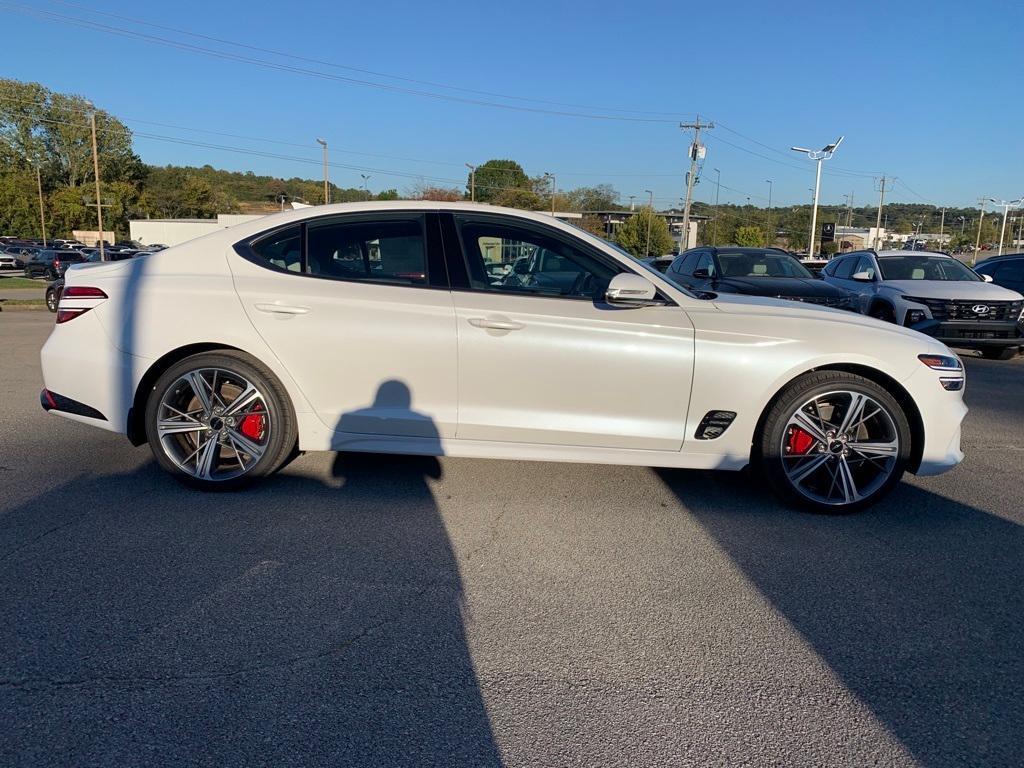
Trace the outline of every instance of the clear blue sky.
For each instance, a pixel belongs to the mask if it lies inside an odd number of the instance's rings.
[[[384,171],[451,179],[450,187],[464,184],[464,164],[504,156],[519,161],[531,175],[554,172],[560,188],[605,182],[641,200],[649,188],[666,208],[682,195],[687,137],[675,123],[697,113],[722,125],[707,135],[708,155],[696,199],[714,199],[714,168],[721,169],[722,200],[763,204],[772,178],[775,203],[805,202],[813,185],[813,164],[787,149],[794,144],[819,148],[843,133],[847,137],[822,181],[822,202],[835,204],[852,191],[856,205],[878,200],[873,173],[902,178],[887,199],[953,205],[974,204],[979,196],[1010,198],[1024,195],[1024,159],[1020,142],[1024,105],[1024,72],[1019,63],[1024,6],[1015,3],[875,2],[768,4],[746,0],[719,3],[489,2],[261,2],[177,0],[172,4],[117,0],[2,0],[3,75],[86,96],[126,121],[134,131],[310,159],[310,164],[136,136],[136,149],[147,163],[200,164],[286,176],[319,177],[317,135],[330,141],[332,161],[376,169],[331,169],[333,182],[358,187],[361,172],[370,172],[369,188],[409,188],[416,180]],[[589,119],[468,104],[254,66],[10,10],[17,4],[236,55],[404,88],[539,109],[665,119],[661,122]],[[375,72],[536,100],[512,101],[307,63],[133,23],[133,19]],[[276,145],[132,122],[131,118],[292,142],[303,146]],[[556,106],[542,101],[590,105],[597,109]]]

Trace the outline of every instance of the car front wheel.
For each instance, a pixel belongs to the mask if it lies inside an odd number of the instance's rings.
[[[815,512],[834,513],[853,512],[873,504],[891,491],[903,475],[911,455],[911,430],[904,409],[885,389],[869,379],[846,372],[824,371],[803,376],[790,384],[775,402],[765,420],[759,447],[761,469],[772,488],[790,504]]]
[[[219,490],[240,487],[276,471],[291,454],[296,443],[295,419],[283,387],[269,369],[239,353],[225,350],[192,356],[174,365],[160,376],[148,398],[145,417],[147,438],[158,464],[184,484],[204,490]]]

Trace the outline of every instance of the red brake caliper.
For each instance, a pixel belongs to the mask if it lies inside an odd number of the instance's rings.
[[[815,443],[815,438],[809,433],[798,427],[790,427],[787,432],[787,449],[789,454],[798,455],[803,455],[807,453]]]
[[[253,412],[245,416],[242,420],[239,428],[243,435],[253,440],[260,440],[263,435],[265,427],[265,415]],[[262,410],[262,404],[256,404],[252,411],[258,411]]]

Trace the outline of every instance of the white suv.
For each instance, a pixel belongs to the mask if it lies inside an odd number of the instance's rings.
[[[859,294],[862,313],[925,333],[950,346],[980,350],[987,359],[1008,359],[1013,357],[1024,343],[1024,297],[1017,292],[992,284],[990,277],[980,275],[952,257],[942,254],[917,251],[858,251],[835,258],[822,271],[822,277],[828,282]]]

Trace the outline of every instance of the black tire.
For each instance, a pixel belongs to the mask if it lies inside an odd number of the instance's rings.
[[[869,316],[886,322],[895,323],[896,319],[893,308],[889,305],[880,303],[873,306],[869,312]]]
[[[778,396],[766,415],[761,432],[755,438],[755,459],[757,467],[775,493],[788,505],[816,513],[839,514],[855,512],[873,504],[885,496],[897,485],[905,471],[912,454],[912,435],[908,419],[901,405],[883,388],[871,380],[855,374],[838,371],[823,371],[804,375],[789,384]],[[824,503],[794,486],[786,470],[783,444],[791,417],[809,400],[839,391],[861,393],[871,398],[887,412],[898,446],[889,476],[883,480],[880,474],[877,480],[878,485],[851,503]]]
[[[1017,355],[1017,347],[1006,347],[1004,348],[983,348],[981,351],[983,358],[991,360],[1006,361],[1011,359]]]
[[[53,313],[57,312],[59,301],[59,297],[57,294],[57,289],[52,286],[47,289],[45,297],[48,310]]]
[[[284,387],[273,373],[262,364],[242,353],[231,350],[220,350],[191,356],[168,368],[157,380],[147,398],[145,412],[146,437],[157,463],[180,482],[190,487],[206,491],[232,490],[244,487],[276,472],[293,454],[297,447],[297,430],[294,412]],[[157,421],[162,399],[172,387],[182,388],[181,378],[192,371],[218,368],[251,383],[258,389],[265,407],[262,411],[269,420],[269,431],[262,455],[239,475],[208,478],[198,477],[184,470],[168,452],[176,450],[179,438],[174,436],[168,446],[162,442],[157,430]],[[213,446],[217,454],[216,462],[225,463],[230,458],[227,444],[224,448]]]

